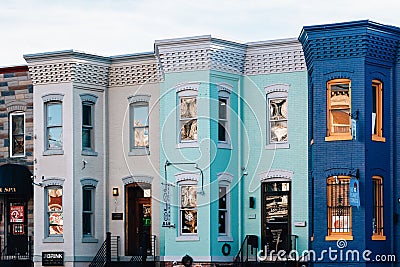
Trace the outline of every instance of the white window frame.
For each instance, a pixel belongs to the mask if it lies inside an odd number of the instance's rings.
[[[224,173],[219,173],[217,174],[218,180],[218,218],[217,222],[218,226],[218,242],[232,242],[233,238],[231,232],[231,184],[233,179],[233,175],[229,173],[223,172]],[[219,204],[219,188],[223,186],[226,190],[226,208],[225,229],[225,233],[219,233],[219,213],[220,209]]]
[[[96,221],[96,200],[95,202],[96,196],[96,190],[98,182],[98,180],[94,178],[88,177],[84,178],[80,180],[82,188],[82,225],[83,223],[83,212],[84,214],[83,207],[83,190],[86,189],[90,189],[92,192],[92,214],[91,223],[92,231],[91,235],[84,235],[83,232],[83,227],[82,230],[82,243],[97,243],[98,239],[95,238],[96,232],[95,233],[96,227],[95,229]]]
[[[43,104],[44,102],[43,109],[44,120],[43,123],[44,129],[43,127],[44,139],[43,137],[44,150],[43,155],[62,155],[64,154],[63,147],[63,142],[61,148],[49,149],[48,146],[48,139],[47,114],[48,106],[53,103],[57,103],[61,104],[61,126],[59,126],[62,130],[62,137],[64,137],[63,130],[63,113],[64,115],[63,108],[63,99],[64,95],[63,94],[55,93],[51,93],[42,96]],[[64,141],[63,139],[62,142]]]
[[[224,84],[219,84],[217,85],[218,91],[218,130],[217,136],[218,144],[218,148],[231,149],[230,130],[231,119],[230,112],[231,107],[230,104],[230,99],[232,88],[230,85]],[[219,109],[220,99],[222,99],[226,101],[226,119],[222,120],[225,122],[225,141],[220,141],[219,138],[219,121],[223,119],[220,118]]]
[[[81,134],[82,138],[82,154],[87,151],[94,151],[95,143],[95,124],[94,117],[95,119],[94,112],[95,112],[94,107],[94,103],[86,101],[85,101],[83,102],[82,103],[82,130]],[[91,125],[84,125],[83,118],[83,114],[84,110],[83,107],[86,106],[90,107]],[[83,130],[85,129],[89,129],[90,131],[90,147],[84,147],[83,144]]]
[[[45,193],[45,224],[44,222],[45,230],[45,238],[42,242],[53,242],[57,243],[59,242],[63,242],[63,234],[50,234],[50,216],[51,212],[48,209],[49,202],[48,197],[48,190],[55,189],[61,189],[62,191],[62,202],[61,211],[57,211],[58,213],[62,213],[63,219],[64,217],[64,189],[62,185],[55,184],[51,184],[53,185],[46,186],[44,191]],[[63,224],[63,233],[64,231],[64,222]]]
[[[150,100],[151,96],[149,95],[133,95],[128,97],[129,107],[129,121],[128,123],[129,127],[128,131],[129,135],[129,149],[128,156],[138,156],[149,155],[150,153]],[[148,110],[147,119],[147,126],[142,127],[144,128],[147,127],[148,135],[148,146],[142,147],[135,147],[134,144],[135,140],[134,139],[134,128],[132,125],[132,123],[134,119],[134,109],[135,107],[139,107],[141,106],[147,106]]]
[[[198,147],[199,133],[199,128],[200,130],[199,123],[199,105],[198,90],[200,86],[200,82],[194,82],[190,83],[187,83],[176,85],[177,99],[177,148]],[[197,110],[197,118],[196,116],[197,124],[197,139],[195,140],[181,140],[181,126],[180,107],[181,99],[183,98],[196,98]]]
[[[86,185],[82,187],[82,239],[83,243],[86,239],[92,238],[94,237],[95,225],[95,187]],[[84,234],[83,231],[83,222],[85,213],[90,215],[90,234]],[[84,200],[84,191],[89,191],[90,193],[91,202],[91,206],[89,211],[85,211],[84,208],[85,205]]]
[[[198,183],[199,173],[180,173],[175,175],[176,179],[178,186],[177,185],[178,197],[178,203],[177,207],[178,215],[178,225],[176,241],[196,241],[200,240],[199,237],[199,228],[200,224],[199,221],[200,217],[199,215],[198,200],[197,195],[199,194],[198,189]],[[196,198],[197,204],[195,209],[197,212],[197,232],[192,234],[193,233],[182,233],[181,203],[181,197],[182,191],[181,193],[182,186],[196,186]]]
[[[289,136],[290,138],[289,132],[290,128],[289,117],[289,102],[288,93],[290,85],[286,84],[273,84],[265,87],[266,97],[266,145],[265,149],[276,149],[280,148],[285,149],[290,148],[289,141],[290,141]],[[270,108],[270,101],[275,99],[286,99],[288,105],[286,122],[287,120],[287,130],[288,134],[287,141],[279,142],[275,142],[271,141],[271,133]]]
[[[12,158],[25,157],[26,153],[26,129],[25,112],[21,111],[14,111],[9,114],[9,144],[10,158]],[[23,115],[23,120],[24,124],[23,131],[23,136],[24,150],[23,154],[19,154],[13,155],[13,135],[14,137],[13,130],[13,117],[16,116],[21,116],[19,115]]]

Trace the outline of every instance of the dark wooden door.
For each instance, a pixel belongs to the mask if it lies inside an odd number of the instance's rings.
[[[27,214],[26,210],[27,206],[25,201],[10,201],[8,204],[8,214],[7,218],[8,222],[7,237],[7,255],[26,255],[28,252],[28,246],[27,223]]]
[[[290,216],[291,212],[290,208],[291,192],[290,188],[291,184],[288,182],[268,182],[262,184],[262,199],[263,203],[262,210],[263,214],[262,215],[262,248],[268,246],[269,250],[275,250],[275,252],[281,250],[290,251],[291,247],[290,232]]]

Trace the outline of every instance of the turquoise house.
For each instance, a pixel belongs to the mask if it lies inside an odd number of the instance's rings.
[[[245,44],[236,43],[205,36],[156,41],[155,52],[158,57],[162,75],[160,86],[160,176],[164,178],[161,187],[160,260],[164,262],[180,261],[186,253],[197,262],[233,262],[243,246],[251,245],[253,249],[252,260],[256,259],[256,251],[276,249],[286,251],[307,249],[308,238],[307,127],[307,75],[301,45],[295,39]]]

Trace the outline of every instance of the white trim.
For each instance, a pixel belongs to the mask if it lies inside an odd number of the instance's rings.
[[[179,183],[183,181],[193,181],[197,182],[199,179],[200,175],[199,173],[187,172],[182,172],[174,175],[177,183]]]
[[[219,172],[221,173],[217,173],[218,180],[219,184],[221,182],[226,182],[230,184],[232,182],[234,175],[231,174],[226,172]]]
[[[230,139],[230,135],[231,115],[230,117],[231,109],[231,105],[230,98],[231,88],[223,87],[226,85],[231,86],[228,84],[219,84],[217,85],[218,89],[218,121],[217,119],[218,124],[217,131],[218,135],[217,137],[218,143],[217,147],[219,148],[226,149],[232,149]],[[219,103],[220,99],[222,99],[226,100],[226,116],[225,120],[224,120],[226,124],[225,127],[225,141],[220,141],[219,138],[219,122],[220,118],[219,109]]]
[[[217,83],[217,86],[218,92],[223,94],[225,93],[230,95],[233,90],[233,86],[230,84],[223,82],[221,83]]]
[[[82,187],[87,186],[97,187],[97,185],[99,181],[97,179],[89,177],[85,177],[85,178],[80,179],[80,182]]]
[[[25,112],[21,111],[14,111],[9,114],[9,154],[10,158],[14,158],[25,157],[26,155],[26,121]],[[13,155],[13,128],[12,117],[17,116],[21,116],[19,115],[23,115],[23,147],[24,149],[23,154],[21,154]]]
[[[199,88],[201,83],[199,82],[184,82],[186,83],[182,83],[178,84],[174,87],[177,93],[180,94],[184,92],[182,91],[188,91],[188,90],[192,91],[196,91],[197,92]]]
[[[65,179],[63,178],[54,177],[50,177],[45,179],[41,181],[41,183],[43,187],[56,186],[60,186],[62,187],[64,183]]]
[[[50,102],[53,101],[57,101],[62,102],[63,100],[64,94],[56,93],[48,93],[50,94],[46,94],[42,96],[42,99],[44,103]]]
[[[260,181],[263,182],[283,181],[291,181],[294,173],[293,171],[276,169],[275,170],[271,170],[262,172],[258,174]]]
[[[266,96],[266,135],[267,137],[265,149],[278,149],[283,148],[285,149],[290,148],[289,143],[289,101],[288,96],[289,84],[272,84],[274,85],[265,86]],[[270,107],[270,101],[276,99],[286,99],[287,111],[286,120],[281,121],[286,121],[287,127],[287,140],[279,142],[271,142],[271,130]]]
[[[269,94],[273,92],[284,92],[288,93],[290,86],[289,84],[279,83],[275,83],[277,84],[273,84],[265,86],[264,89],[266,94]]]
[[[94,104],[97,102],[98,96],[92,94],[84,93],[82,94],[80,94],[81,102],[90,102]]]
[[[131,104],[140,102],[144,102],[149,103],[150,101],[151,95],[145,94],[141,95],[132,95],[127,98],[130,105]]]
[[[229,242],[233,241],[232,235],[231,232],[231,184],[234,176],[231,174],[226,172],[222,172],[217,174],[218,184],[218,191],[220,187],[224,187],[226,191],[225,198],[226,196],[226,206],[225,229],[225,233],[219,233],[219,228],[218,230],[218,242],[229,241]],[[219,213],[220,209],[219,204],[219,200],[218,202],[218,218],[217,222],[219,227]],[[219,198],[219,191],[218,192],[218,200]]]
[[[228,235],[219,235],[218,238],[218,242],[233,242],[234,240],[232,236]]]
[[[122,181],[124,185],[126,185],[136,183],[143,183],[152,184],[153,180],[153,178],[152,176],[140,175],[132,175],[122,178]]]
[[[177,236],[175,240],[175,241],[179,242],[186,241],[200,241],[200,239],[198,235],[199,234],[189,234],[191,235],[187,234],[183,235],[182,234],[178,236]]]

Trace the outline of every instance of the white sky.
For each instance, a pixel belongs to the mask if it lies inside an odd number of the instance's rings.
[[[298,37],[303,25],[311,25],[365,19],[400,27],[400,0],[241,0],[222,1],[214,0],[70,0],[2,0],[0,4],[0,25],[1,29],[0,42],[0,66],[8,66],[25,64],[22,54],[27,54],[72,49],[108,56],[153,51],[154,40],[188,36],[207,35],[237,42],[245,42]]]

